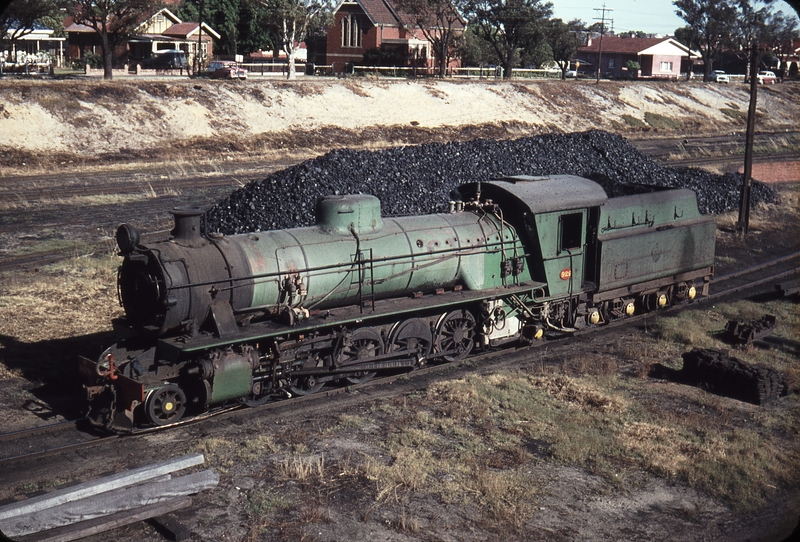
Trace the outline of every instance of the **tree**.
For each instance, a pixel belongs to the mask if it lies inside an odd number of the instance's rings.
[[[104,79],[109,80],[113,78],[112,68],[114,50],[130,36],[145,17],[150,15],[158,8],[159,0],[73,0],[67,4],[67,12],[73,19],[75,23],[90,27],[97,33],[100,39],[103,59]]]
[[[266,9],[266,18],[267,24],[272,25],[277,29],[277,37],[283,51],[287,54],[288,62],[287,79],[295,79],[295,59],[299,41],[304,39],[320,25],[330,26],[333,19],[333,6],[325,0],[261,0]]]
[[[504,78],[511,78],[513,68],[516,66],[523,48],[533,49],[543,35],[542,22],[552,15],[552,3],[542,3],[538,0],[470,0],[469,8],[470,19],[474,22],[477,34],[492,45],[501,61],[504,71]]]
[[[729,38],[729,46],[739,51],[740,55],[748,57],[748,65],[746,81],[749,81],[750,74],[758,71],[761,67],[761,53],[764,49],[764,45],[770,43],[774,37],[774,27],[769,24],[773,17],[768,8],[772,0],[762,2],[746,0],[734,0],[737,23]],[[750,63],[756,58],[756,68],[751,70]]]
[[[580,33],[584,25],[581,20],[573,20],[566,24],[559,18],[548,21],[546,27],[545,38],[552,50],[553,58],[559,66],[562,72],[562,79],[566,79],[566,74],[569,69],[571,61],[581,43]]]
[[[704,62],[704,81],[709,81],[710,75],[713,69],[713,64],[726,40],[734,31],[736,24],[736,10],[731,0],[676,0],[672,3],[677,7],[676,13],[688,24],[688,30],[681,33],[682,39],[686,39],[690,43],[683,43],[691,48],[698,49]]]
[[[217,54],[228,55],[245,54],[258,50],[270,50],[274,48],[273,42],[275,41],[263,24],[266,8],[259,2],[254,2],[250,0],[188,0],[175,12],[183,21],[200,21],[200,3],[203,2],[202,16],[203,22],[209,25],[220,33],[221,38],[215,42],[214,50]]]
[[[55,0],[12,0],[0,14],[0,74],[2,74],[2,66],[6,50],[10,44],[26,35],[30,34],[45,18],[54,16],[57,12],[58,6]]]
[[[439,76],[444,77],[451,57],[457,36],[461,34],[465,23],[451,0],[395,0],[396,7],[401,11],[410,16],[411,25],[419,28],[423,35],[431,45],[435,55]]]
[[[500,60],[495,50],[488,41],[479,36],[474,25],[468,24],[467,28],[462,35],[463,38],[460,44],[460,50],[459,54],[463,66],[469,66],[474,67],[500,64]]]
[[[786,72],[786,58],[794,53],[794,41],[798,35],[798,18],[792,15],[785,16],[782,11],[778,11],[770,19],[768,23],[771,29],[772,37],[771,43],[767,44],[769,48],[779,59],[781,76],[784,77],[789,74]]]

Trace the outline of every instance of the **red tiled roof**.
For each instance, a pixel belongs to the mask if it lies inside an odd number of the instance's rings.
[[[194,22],[185,22],[183,23],[174,24],[167,29],[163,33],[164,35],[182,37],[186,37],[197,29],[200,23]]]
[[[387,0],[357,0],[367,15],[374,24],[379,25],[395,25],[401,22],[396,10],[392,4]]]
[[[93,28],[87,25],[79,24],[73,22],[65,27],[64,31],[70,33],[70,32],[74,33],[78,33],[95,32]]]
[[[635,54],[655,45],[669,40],[669,38],[640,38],[632,37],[604,36],[602,39],[602,47],[603,53]],[[591,44],[578,49],[579,52],[587,52],[592,53],[599,52],[600,48],[600,37],[592,39]]]

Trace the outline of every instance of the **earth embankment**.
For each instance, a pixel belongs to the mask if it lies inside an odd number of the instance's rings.
[[[64,166],[114,161],[176,161],[208,158],[269,155],[276,152],[312,150],[317,153],[340,147],[382,147],[423,142],[515,137],[534,134],[600,129],[625,135],[649,132],[655,135],[743,132],[749,98],[747,85],[724,85],[690,82],[650,82],[528,81],[524,82],[355,79],[336,80],[308,79],[292,82],[255,79],[230,82],[177,78],[129,79],[107,82],[95,80],[0,81],[0,169]],[[800,111],[800,86],[790,83],[759,88],[757,130],[765,131],[793,130]]]

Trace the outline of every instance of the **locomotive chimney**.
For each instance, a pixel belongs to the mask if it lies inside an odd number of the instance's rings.
[[[176,208],[171,211],[175,221],[174,229],[171,231],[172,239],[185,244],[190,244],[201,240],[200,232],[201,222],[201,217],[204,213],[203,209],[197,208],[180,209]]]

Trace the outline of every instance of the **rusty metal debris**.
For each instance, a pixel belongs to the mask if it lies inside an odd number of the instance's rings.
[[[762,338],[771,334],[776,324],[776,317],[772,315],[766,314],[761,320],[753,320],[747,323],[737,320],[729,320],[726,325],[725,329],[728,339],[733,343],[739,346],[745,346],[751,344],[756,340]]]

